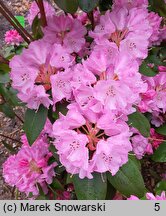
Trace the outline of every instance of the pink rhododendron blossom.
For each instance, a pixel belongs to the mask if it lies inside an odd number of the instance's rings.
[[[161,17],[157,14],[158,13],[150,12],[148,16],[149,23],[152,28],[153,31],[152,34],[149,39],[150,41],[151,46],[153,43],[154,43],[159,40],[159,38],[160,30],[159,32],[161,21],[162,21],[162,17]]]
[[[160,28],[159,31],[159,36],[158,41],[157,41],[153,44],[157,45],[161,45],[159,44],[163,41],[166,41],[166,26],[164,26]]]
[[[151,123],[157,127],[161,126],[164,122],[164,119],[162,115],[161,116],[162,113],[157,111],[153,111],[151,121]]]
[[[126,109],[128,104],[133,104],[135,100],[136,99],[130,96],[133,95],[132,92],[129,87],[122,82],[118,82],[114,80],[109,80],[105,81],[100,80],[102,81],[98,81],[94,88],[94,98],[101,102],[102,105],[104,106],[105,110],[109,110],[109,111],[118,109],[120,111]],[[129,111],[130,113],[130,110]]]
[[[154,128],[151,128],[150,131],[150,140],[151,144],[155,150],[156,149],[157,149],[162,142],[164,141],[164,137],[161,135],[157,133],[156,133]]]
[[[23,40],[23,39],[20,35],[16,30],[10,30],[6,32],[5,35],[5,43],[8,45],[14,45],[19,46],[21,42],[22,44]]]
[[[150,193],[146,193],[146,199],[149,200],[166,200],[166,198],[165,191],[164,191],[160,194],[162,195],[157,195],[155,196],[154,194]],[[126,200],[139,200],[139,198],[133,195],[132,195]]]
[[[113,8],[120,7],[126,7],[127,9],[136,8],[134,7],[139,7],[146,8],[148,5],[148,0],[114,0],[113,3]]]
[[[107,11],[106,14],[100,17],[100,21],[99,25],[96,26],[94,30],[90,32],[90,36],[94,38],[96,43],[99,44],[104,44],[108,42],[108,41],[113,42],[120,48],[120,50],[126,51],[130,53],[133,57],[138,58],[145,58],[147,55],[147,48],[149,44],[149,37],[151,36],[152,32],[151,28],[149,25],[148,17],[148,13],[145,9],[137,8],[133,8],[128,11],[126,8],[116,8],[111,12]],[[142,25],[139,24],[142,23]]]
[[[10,74],[12,81],[12,87],[18,90],[18,96],[23,102],[27,103],[27,106],[32,109],[38,109],[41,103],[48,108],[50,104],[54,104],[64,98],[68,99],[71,94],[70,83],[71,75],[70,77],[70,72],[66,72],[65,68],[69,71],[70,66],[74,64],[74,57],[66,53],[64,49],[61,45],[54,45],[51,49],[51,45],[42,40],[38,40],[30,44],[28,49],[24,50],[22,54],[14,57],[10,62],[11,73]],[[47,91],[51,89],[53,96],[53,101],[51,100]],[[64,87],[63,85],[64,79],[67,84],[67,87]],[[58,95],[61,91],[61,94],[55,97],[56,91]],[[67,75],[65,76],[60,74],[62,73]],[[57,90],[54,89],[57,87]],[[60,79],[63,78],[63,80]],[[63,88],[63,90],[60,89]]]
[[[137,196],[133,195],[132,195],[128,198],[126,199],[129,200],[139,200],[139,198]]]
[[[48,24],[44,29],[44,40],[45,40],[50,43],[55,44],[53,43],[60,44],[66,49],[66,51],[71,53],[74,52],[78,53],[85,44],[85,41],[84,36],[86,33],[86,29],[79,20],[74,19],[68,16],[62,15],[58,16],[54,16],[48,20]]]
[[[53,128],[53,132],[55,139],[54,144],[58,151],[59,156],[62,164],[70,174],[79,174],[80,179],[81,178],[87,177],[92,179],[94,171],[102,173],[103,172],[110,171],[114,176],[120,167],[128,161],[128,152],[131,151],[131,144],[129,140],[130,135],[129,128],[125,122],[122,123],[121,131],[117,129],[114,134],[110,133],[107,139],[103,138],[105,133],[101,132],[105,129],[103,128],[109,127],[109,130],[114,129],[116,122],[109,122],[110,126],[107,125],[109,121],[105,121],[105,127],[99,129],[97,124],[92,124],[83,114],[82,118],[81,115],[77,109],[69,106],[69,110],[66,116],[62,116],[54,123]],[[74,111],[77,114],[74,117]],[[77,115],[78,119],[75,119]]]
[[[28,23],[31,25],[32,25],[34,19],[38,14],[39,19],[41,15],[40,14],[39,8],[36,2],[34,0],[34,3],[33,1],[29,10],[29,12],[27,16]],[[55,13],[55,9],[47,2],[49,1],[43,1],[44,5],[45,13],[47,18],[53,16]]]
[[[50,165],[48,165],[48,161],[52,154],[49,152],[48,148],[48,144],[45,138],[46,137],[40,137],[31,147],[27,142],[25,137],[21,140],[25,142],[17,154],[15,155],[10,156],[7,160],[3,165],[3,175],[5,179],[5,180],[9,185],[14,186],[20,190],[18,191],[24,192],[28,195],[29,193],[33,193],[34,197],[35,196],[39,194],[39,190],[37,184],[37,183],[40,184],[45,194],[46,193],[48,192],[47,185],[52,183],[52,180],[55,175],[54,168],[57,164],[55,162]]]
[[[150,200],[166,200],[166,195],[164,190],[161,194],[162,195],[157,195],[155,196],[151,193],[147,193],[146,196],[147,199]]]

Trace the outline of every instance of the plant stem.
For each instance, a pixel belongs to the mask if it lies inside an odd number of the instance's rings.
[[[24,121],[20,118],[22,117],[18,116],[15,112],[15,116],[20,120],[20,122],[24,123]]]
[[[18,140],[10,137],[6,135],[2,134],[0,134],[0,136],[11,140],[15,142],[21,143],[22,142]]]
[[[14,16],[10,11],[1,0],[0,1],[0,12],[8,21],[18,32],[22,37],[28,44],[33,40],[32,36],[26,31]]]
[[[93,12],[92,10],[89,14],[88,12],[88,17],[91,22],[92,26],[92,30],[94,30],[95,26],[94,17]]]
[[[41,23],[42,27],[43,27],[47,26],[47,22],[45,12],[43,1],[44,0],[35,0],[39,8],[41,16]]]

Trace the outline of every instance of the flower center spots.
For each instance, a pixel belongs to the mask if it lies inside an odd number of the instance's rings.
[[[116,43],[118,47],[120,46],[120,42],[125,38],[128,32],[128,29],[123,30],[121,31],[122,30],[118,30],[111,34],[110,39],[109,37],[109,41]]]
[[[51,85],[50,80],[51,75],[56,74],[57,70],[56,68],[49,65],[48,65],[47,69],[46,67],[44,64],[40,65],[39,70],[39,71],[38,75],[35,81],[38,85],[39,84],[43,85],[46,91],[51,89]]]
[[[129,49],[132,50],[136,49],[137,47],[135,43],[134,42],[130,42],[129,45]]]
[[[80,145],[79,141],[75,141],[77,140],[73,141],[74,142],[70,143],[70,148],[73,150],[75,150],[79,148],[80,146]]]
[[[110,86],[107,91],[106,94],[108,96],[115,96],[116,94],[113,86]]]
[[[104,152],[102,155],[102,159],[106,162],[104,163],[110,163],[112,159],[112,157],[111,156],[107,156]]]
[[[37,165],[35,161],[33,160],[32,159],[29,163],[30,170],[33,172],[41,173],[40,172],[41,170],[40,169]]]
[[[28,80],[29,79],[29,75],[25,73],[21,75],[21,78],[23,82]]]

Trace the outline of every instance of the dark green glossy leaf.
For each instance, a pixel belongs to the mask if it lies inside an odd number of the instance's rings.
[[[161,194],[162,191],[166,191],[166,180],[164,181],[165,180],[161,181],[158,183],[157,184],[155,188],[155,190],[156,192],[160,192]]]
[[[163,124],[163,125],[155,129],[157,133],[161,134],[162,135],[166,135],[166,124]]]
[[[12,107],[8,104],[6,103],[2,104],[0,104],[0,111],[4,113],[7,117],[12,118],[16,117],[15,116],[15,114]]]
[[[152,157],[152,160],[156,162],[166,162],[166,142],[164,142],[161,144],[160,145],[154,153]]]
[[[16,95],[17,93],[14,89],[10,87],[11,88],[8,88],[3,84],[0,83],[0,94],[3,95],[4,98],[6,102],[7,102],[12,106],[18,106],[22,105],[20,101],[18,99]]]
[[[158,13],[159,13],[160,16],[166,17],[166,5],[164,1],[165,0],[149,0],[149,5],[150,5],[149,9]]]
[[[62,115],[66,115],[67,111],[68,111],[67,106],[70,104],[67,102],[61,102],[63,103],[60,102],[56,104],[56,111],[52,113],[53,118],[56,120],[59,118],[59,113],[64,114]]]
[[[4,63],[0,63],[0,73],[8,73],[10,70],[9,65]]]
[[[38,137],[43,129],[46,121],[47,117],[48,110],[43,106],[41,105],[37,111],[35,110],[27,109],[26,113],[25,114],[25,118],[24,125],[23,127],[27,137],[29,144],[32,145]]]
[[[88,13],[92,11],[96,6],[97,8],[97,6],[99,2],[99,0],[78,0],[80,9],[81,9],[85,12]]]
[[[120,168],[116,175],[112,176],[111,173],[107,173],[107,176],[108,180],[119,192],[128,197],[131,195],[135,195],[141,198],[142,197],[144,196],[146,190],[144,184],[144,183],[140,170],[139,171],[138,166],[135,162],[135,161],[129,158],[128,162]]]
[[[112,0],[99,0],[99,6],[101,13],[102,11],[106,11],[110,9],[111,9],[112,5]]]
[[[103,177],[101,175],[101,173],[93,173],[93,179],[83,178],[85,179],[80,179],[78,175],[75,175],[72,177],[76,194],[76,195],[79,200],[103,200],[106,198],[107,188],[107,182],[106,175],[102,173]]]
[[[10,81],[9,74],[7,73],[0,73],[0,83],[4,83],[4,84],[9,82]]]
[[[41,26],[41,21],[39,17],[37,16],[39,15],[36,15],[33,21],[32,25],[32,29],[33,35],[35,39],[41,39],[43,36],[43,34]]]
[[[139,69],[139,71],[140,73],[146,76],[151,77],[158,75],[157,74],[154,69],[147,65],[147,64],[144,60]]]
[[[58,6],[60,8],[64,11],[68,13],[74,14],[77,10],[78,8],[78,0],[69,0],[71,1],[67,0],[54,0],[54,1]]]
[[[58,190],[64,190],[64,187],[63,186],[57,178],[54,178],[52,183],[51,186],[53,189]]]
[[[143,136],[148,137],[150,136],[150,125],[148,120],[143,114],[139,112],[135,112],[135,113],[129,115],[128,118],[128,124],[133,127],[139,130],[139,131]]]

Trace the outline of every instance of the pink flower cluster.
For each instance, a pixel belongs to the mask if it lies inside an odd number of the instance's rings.
[[[6,32],[5,35],[5,43],[8,45],[14,45],[19,46],[21,42],[22,44],[23,40],[23,39],[16,30],[10,30]]]
[[[142,157],[148,144],[148,140],[137,133],[131,138],[132,134],[128,125],[127,126],[128,115],[136,111],[136,105],[141,111],[156,112],[162,111],[165,112],[166,104],[164,92],[165,90],[165,76],[162,72],[154,78],[142,77],[139,71],[139,67],[142,62],[147,56],[149,46],[159,40],[159,31],[161,19],[159,16],[153,13],[148,13],[146,0],[128,1],[118,1],[114,0],[113,11],[108,11],[97,20],[94,30],[88,32],[82,22],[78,19],[74,19],[72,16],[63,14],[59,16],[48,14],[47,19],[48,25],[43,29],[44,33],[44,37],[40,40],[31,43],[28,48],[20,55],[13,58],[10,63],[12,84],[14,88],[18,90],[18,97],[32,109],[38,109],[41,104],[48,108],[66,100],[71,104],[68,107],[68,112],[66,116],[60,114],[60,118],[53,125],[52,137],[55,139],[54,143],[61,162],[69,174],[79,174],[80,178],[88,177],[93,178],[93,172],[103,173],[109,170],[114,176],[121,166],[128,161],[128,153],[133,150],[139,159]],[[93,43],[86,42],[86,36],[90,36],[93,40]]]
[[[166,195],[164,190],[161,194],[162,195],[157,195],[155,196],[151,193],[146,193],[146,199],[149,200],[166,200]],[[130,198],[126,199],[129,200],[139,200],[139,198],[137,196],[131,195]]]
[[[144,82],[147,83],[148,87],[147,91],[145,93],[141,94],[141,101],[139,105],[139,108],[141,112],[149,112],[153,114],[152,123],[157,127],[159,127],[163,122],[163,120],[160,114],[164,114],[166,110],[166,98],[165,94],[166,88],[166,76],[165,72],[159,72],[156,76],[152,77],[143,77]],[[165,70],[163,66],[162,69],[164,69]]]
[[[133,151],[138,159],[142,159],[142,157],[146,154],[153,154],[153,150],[157,149],[162,142],[164,142],[164,137],[161,135],[155,132],[154,128],[151,128],[150,131],[150,137],[147,138],[143,136],[139,133],[139,131],[134,128],[131,129],[131,130],[133,133],[131,140]]]
[[[96,122],[90,120],[90,118],[86,117],[77,105],[78,104],[73,104],[68,106],[69,110],[66,116],[61,115],[61,117],[54,123],[53,128],[53,135],[55,139],[54,144],[57,150],[60,157],[60,161],[67,171],[73,175],[79,173],[79,177],[82,178],[86,177],[91,178],[94,171],[102,173],[108,171],[110,171],[114,176],[121,166],[128,161],[128,152],[132,150],[131,145],[129,138],[131,134],[128,126],[125,122],[119,119],[109,118],[108,114],[104,115],[100,115],[96,116]]]
[[[3,176],[5,180],[9,185],[14,186],[20,190],[18,191],[24,192],[28,195],[30,193],[31,193],[35,196],[39,194],[39,190],[38,183],[41,187],[46,195],[48,191],[47,184],[51,184],[54,176],[55,176],[54,168],[57,164],[55,162],[48,166],[48,162],[49,158],[53,155],[49,152],[48,147],[48,142],[46,137],[42,135],[38,138],[32,146],[29,146],[27,139],[25,135],[23,135],[22,138],[22,142],[23,144],[21,148],[17,154],[11,156],[7,159],[3,165]]]

